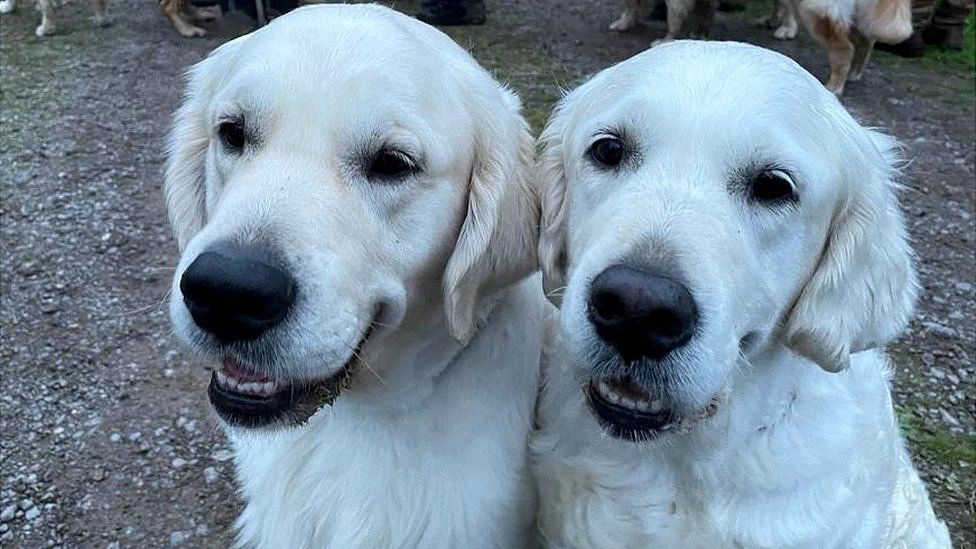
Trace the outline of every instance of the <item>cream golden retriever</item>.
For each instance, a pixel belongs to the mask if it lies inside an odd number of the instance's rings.
[[[208,394],[235,447],[237,472],[246,506],[238,522],[240,545],[268,548],[521,547],[533,530],[534,490],[527,473],[527,441],[536,394],[545,302],[537,277],[526,278],[535,268],[539,199],[531,184],[533,143],[517,100],[447,36],[411,18],[378,6],[321,5],[297,9],[258,31],[223,45],[190,71],[188,91],[171,136],[165,190],[170,215],[182,252],[172,285],[171,316],[177,337],[215,366]]]
[[[737,43],[674,42],[648,51],[601,73],[564,98],[543,133],[540,259],[550,295],[561,296],[561,308],[546,347],[538,432],[530,445],[540,485],[540,530],[550,547],[637,548],[949,548],[948,530],[935,516],[900,435],[889,391],[891,368],[880,348],[906,328],[918,292],[913,260],[895,193],[894,140],[861,127],[812,76],[781,54]]]

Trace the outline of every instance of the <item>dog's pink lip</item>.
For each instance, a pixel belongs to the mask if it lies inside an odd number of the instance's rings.
[[[221,372],[225,375],[233,378],[239,382],[243,383],[248,382],[263,383],[271,380],[265,375],[255,371],[237,359],[228,356],[223,359],[221,365],[222,365]]]

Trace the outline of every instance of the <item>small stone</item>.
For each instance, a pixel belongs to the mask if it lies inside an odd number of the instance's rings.
[[[187,461],[181,458],[174,458],[171,463],[172,467],[176,469],[180,469],[186,465]]]
[[[113,542],[109,543],[106,548],[107,549],[120,549],[120,544],[117,540]]]
[[[114,443],[120,442],[122,437],[117,433],[112,433],[109,438],[110,441]]]
[[[941,415],[942,421],[947,424],[953,427],[961,427],[959,420],[953,416],[950,412],[943,408],[939,409]]]
[[[216,481],[219,477],[219,473],[217,471],[214,467],[208,467],[203,470],[204,479],[207,484],[211,484]]]
[[[14,516],[17,510],[17,504],[10,504],[4,508],[0,513],[0,522],[7,522],[14,518]]]
[[[34,520],[40,516],[41,512],[37,507],[32,507],[25,512],[25,518],[30,521]]]
[[[178,531],[171,533],[170,538],[170,546],[177,546],[182,544],[186,541],[187,537],[185,533]]]
[[[973,289],[973,284],[966,282],[959,282],[955,284],[955,289],[961,293],[966,293]]]
[[[946,374],[943,370],[939,368],[934,367],[929,371],[933,378],[941,380],[946,378]]]
[[[956,337],[956,331],[951,328],[935,322],[928,321],[921,324],[929,331],[934,334],[948,339]]]
[[[129,440],[133,442],[139,441],[141,438],[141,432],[132,432],[128,437]]]
[[[20,509],[25,510],[25,511],[34,507],[35,506],[34,502],[30,499],[25,498],[19,503]]]
[[[221,462],[228,461],[233,457],[233,453],[230,450],[224,449],[213,452],[211,457],[216,461]]]
[[[195,530],[195,534],[199,536],[204,536],[208,534],[209,534],[209,529],[208,525],[204,524],[201,524],[197,526]]]

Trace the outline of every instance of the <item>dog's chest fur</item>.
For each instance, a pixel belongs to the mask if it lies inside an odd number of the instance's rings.
[[[543,429],[531,444],[541,487],[540,525],[549,542],[556,547],[672,547],[695,548],[734,547],[884,547],[891,539],[896,478],[915,483],[919,479],[906,456],[891,409],[884,358],[875,352],[857,354],[851,371],[830,375],[803,361],[777,363],[774,369],[740,382],[715,416],[691,434],[680,434],[642,446],[603,435],[578,395],[580,389],[567,373],[549,375],[541,407]],[[939,527],[922,490],[922,506],[911,512]]]
[[[542,305],[535,285],[523,283],[496,306],[489,322],[444,372],[417,389],[430,394],[412,406],[375,406],[374,395],[342,394],[333,407],[320,411],[305,428],[259,437],[233,434],[239,480],[248,503],[238,522],[242,546],[303,548],[408,547],[525,547],[533,526],[535,499],[526,468],[527,439],[535,397],[541,338]]]

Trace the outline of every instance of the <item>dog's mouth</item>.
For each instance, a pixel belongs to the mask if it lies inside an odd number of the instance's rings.
[[[668,433],[686,430],[693,422],[713,416],[717,407],[717,399],[713,399],[702,409],[690,414],[682,414],[673,408],[666,398],[633,382],[628,376],[591,379],[583,388],[590,408],[605,431],[613,437],[634,441],[648,441]]]
[[[296,426],[305,423],[324,406],[331,405],[343,390],[347,387],[359,361],[360,352],[373,331],[371,324],[353,351],[348,361],[335,373],[325,378],[299,380],[277,379],[269,377],[236,358],[227,356],[222,360],[220,369],[213,371],[208,391],[209,399],[220,417],[229,424],[237,427],[254,428],[277,426]]]

